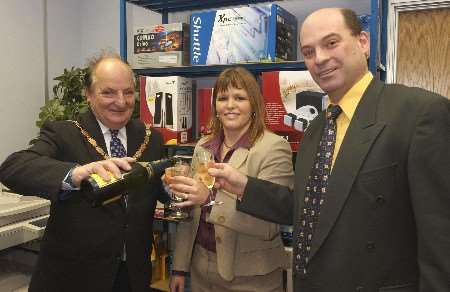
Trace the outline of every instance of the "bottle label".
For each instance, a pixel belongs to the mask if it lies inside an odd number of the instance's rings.
[[[97,184],[100,188],[113,183],[117,181],[118,179],[110,172],[107,173],[110,175],[110,179],[109,181],[105,181],[102,177],[95,173],[90,175],[90,176]]]

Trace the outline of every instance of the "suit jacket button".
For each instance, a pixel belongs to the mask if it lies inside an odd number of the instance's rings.
[[[366,246],[368,250],[374,250],[375,248],[375,243],[371,241],[368,241]]]
[[[225,217],[223,216],[219,216],[218,221],[219,223],[223,224],[225,221]]]
[[[216,243],[220,244],[221,243],[221,239],[218,235],[218,237],[216,237]]]
[[[385,199],[382,195],[378,195],[376,198],[376,202],[379,206],[380,205],[384,204],[385,200]]]

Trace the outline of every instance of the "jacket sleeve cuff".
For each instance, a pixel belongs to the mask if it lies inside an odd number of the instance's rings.
[[[188,276],[189,274],[189,272],[174,270],[172,270],[171,273],[172,275],[183,276]]]

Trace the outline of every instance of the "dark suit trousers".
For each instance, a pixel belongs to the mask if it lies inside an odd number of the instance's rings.
[[[113,287],[112,292],[131,292],[130,280],[127,267],[126,262],[122,261],[119,267],[115,280]]]

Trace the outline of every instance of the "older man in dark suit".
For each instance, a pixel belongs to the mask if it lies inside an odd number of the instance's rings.
[[[160,159],[163,154],[161,134],[146,127],[138,120],[131,120],[134,104],[134,78],[130,67],[115,55],[105,55],[92,61],[86,81],[86,94],[91,109],[80,117],[78,121],[62,121],[45,123],[36,142],[28,149],[14,153],[5,160],[0,169],[0,180],[13,190],[25,195],[38,195],[51,200],[50,215],[42,242],[38,261],[28,290],[32,292],[90,291],[94,292],[105,291],[149,291],[151,275],[152,222],[157,199],[167,199],[163,194],[159,179],[138,188],[122,199],[99,208],[92,208],[83,198],[79,191],[80,182],[91,174],[96,173],[108,181],[111,173],[118,178],[121,170],[130,170],[130,164],[137,160],[151,161]]]
[[[242,196],[236,209],[277,223],[294,225],[293,272],[294,291],[302,292],[328,292],[371,291],[433,292],[450,291],[450,103],[448,99],[424,90],[397,85],[387,85],[375,79],[368,70],[369,41],[367,33],[362,32],[354,12],[346,9],[320,9],[306,18],[300,32],[301,49],[307,68],[318,85],[329,95],[331,107],[314,120],[306,132],[297,156],[294,192],[285,187],[242,175],[228,165],[218,163],[217,168],[208,170],[217,178],[217,186]],[[200,203],[205,199],[188,195],[187,205]]]

